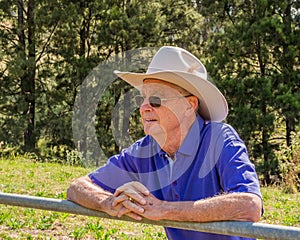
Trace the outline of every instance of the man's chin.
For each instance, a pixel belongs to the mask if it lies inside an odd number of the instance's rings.
[[[154,124],[156,125],[148,126],[149,127],[144,126],[144,132],[148,135],[154,136],[155,135],[160,135],[164,133],[164,132],[160,125],[158,124]]]
[[[166,138],[166,133],[163,128],[160,127],[160,125],[155,125],[148,129],[144,129],[144,130],[147,136],[148,135],[149,135],[153,137],[156,141],[160,142],[164,142]]]

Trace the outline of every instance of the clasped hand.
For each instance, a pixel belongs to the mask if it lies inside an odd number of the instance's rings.
[[[138,182],[130,182],[123,185],[116,190],[114,194],[114,199],[112,203],[112,207],[117,211],[117,216],[120,217],[126,215],[136,220],[140,220],[144,217],[153,220],[160,220],[161,211],[162,209],[162,205],[163,201],[159,200],[152,194],[150,192],[144,185]]]

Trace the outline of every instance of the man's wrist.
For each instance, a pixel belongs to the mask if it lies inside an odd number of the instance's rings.
[[[112,204],[113,200],[113,196],[111,195],[112,196],[107,196],[103,199],[101,200],[100,204],[100,208],[99,210],[108,214],[111,215],[113,214],[113,208]]]
[[[172,214],[174,214],[174,210],[172,206],[173,204],[172,202],[164,201],[162,201],[161,207],[161,211],[160,211],[161,213],[160,220],[171,220],[172,218]]]

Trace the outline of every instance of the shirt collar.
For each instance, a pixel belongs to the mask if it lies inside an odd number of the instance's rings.
[[[177,153],[178,153],[186,155],[193,155],[194,153],[198,148],[200,140],[200,133],[204,125],[204,121],[200,115],[198,115],[195,120],[190,129],[187,135],[179,149]]]

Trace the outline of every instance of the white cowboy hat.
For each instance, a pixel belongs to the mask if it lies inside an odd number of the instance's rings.
[[[116,70],[113,72],[119,77],[137,89],[141,88],[144,80],[150,78],[157,79],[178,85],[192,94],[198,97],[200,104],[199,114],[206,120],[214,121],[218,122],[224,120],[228,113],[228,108],[226,99],[216,86],[207,80],[207,71],[203,64],[192,54],[182,48],[169,46],[165,46],[160,48],[153,58],[148,68],[146,73],[121,72]]]

